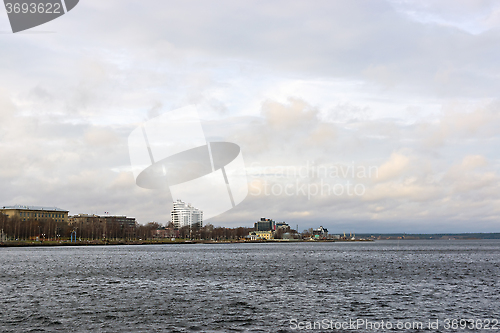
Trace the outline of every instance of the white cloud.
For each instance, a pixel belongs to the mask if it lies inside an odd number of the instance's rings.
[[[402,154],[397,153],[393,153],[388,161],[381,165],[378,171],[378,176],[376,180],[381,182],[399,177],[408,167],[410,163],[410,159],[406,156]]]

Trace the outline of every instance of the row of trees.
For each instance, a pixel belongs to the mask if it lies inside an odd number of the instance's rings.
[[[126,240],[132,240],[136,238],[137,224],[133,225],[129,225],[125,223],[122,223],[115,218],[110,218],[102,219],[96,216],[97,217],[90,217],[85,221],[76,221],[69,227],[76,232],[77,239],[86,240],[101,240],[106,239],[117,240],[121,239]]]
[[[202,227],[194,226],[190,227],[186,226],[176,230],[171,222],[165,227],[170,232],[168,233],[183,239],[200,240],[236,240],[243,239],[253,228],[240,227],[236,228],[214,227],[212,224],[208,224]],[[151,222],[146,225],[138,225],[136,233],[136,239],[148,239],[159,238],[156,231],[164,227],[156,222]]]
[[[0,214],[0,240],[32,240],[36,239],[43,240],[54,240],[70,238],[73,232],[77,239],[88,240],[117,239],[126,239],[130,240],[136,238],[136,225],[130,226],[111,219],[107,221],[100,221],[97,219],[92,219],[85,223],[80,222],[70,225],[66,222],[57,222],[51,218],[33,219],[31,218],[24,221],[17,217],[10,218],[3,214]]]
[[[245,238],[250,232],[255,230],[253,228],[243,227],[232,228],[220,227],[215,227],[211,224],[207,224],[201,228],[195,227],[191,227],[191,228],[187,226],[179,229],[179,237],[181,238],[197,240],[240,240]],[[275,231],[274,236],[275,239],[281,239],[285,233],[296,234],[296,231],[289,228],[281,228]],[[168,228],[173,228],[173,225],[169,224]]]
[[[57,222],[51,218],[41,219],[27,219],[24,221],[16,217],[10,218],[0,213],[0,231],[4,238],[3,240],[31,240],[35,239],[44,240],[70,239],[72,231],[76,234],[76,238],[80,240],[91,240],[114,239],[131,240],[138,239],[149,240],[157,237],[157,230],[163,228],[158,222],[151,222],[145,225],[136,224],[135,226],[129,226],[112,220],[103,222],[97,218],[89,220],[85,222],[78,222],[71,225],[65,222]],[[237,228],[214,227],[211,223],[201,227],[183,227],[173,233],[178,237],[185,239],[200,240],[238,240],[243,238],[254,229],[241,227]],[[172,231],[175,229],[170,222],[166,227]]]
[[[49,218],[41,219],[28,219],[24,221],[18,218],[9,218],[3,214],[0,214],[0,233],[3,239],[18,240],[25,240],[34,239],[38,237],[41,239],[53,240],[68,237],[70,236],[71,230],[70,226],[64,222],[57,222],[53,219]]]
[[[164,228],[156,222],[151,222],[145,225],[136,224],[132,226],[111,220],[103,221],[97,218],[88,220],[85,222],[78,222],[71,225],[65,222],[57,222],[51,218],[41,219],[28,219],[24,221],[18,218],[10,218],[0,213],[0,227],[3,240],[32,240],[37,238],[40,240],[49,240],[66,239],[70,238],[72,231],[76,234],[77,239],[84,240],[101,240],[105,239],[118,240],[147,240],[158,238],[157,230]],[[185,239],[200,240],[241,240],[251,232],[254,228],[239,227],[235,228],[215,227],[210,223],[200,228],[196,226],[190,227],[187,226],[175,231],[173,224],[169,223],[166,228],[177,237]],[[290,232],[295,233],[295,230],[278,230],[275,234],[275,238],[280,238],[284,232]]]
[[[253,228],[240,227],[236,228],[215,227],[211,224],[208,224],[200,228],[196,227],[189,228],[188,226],[179,229],[179,237],[183,238],[187,238],[195,240],[238,240],[242,239],[249,234],[250,231],[253,231]]]

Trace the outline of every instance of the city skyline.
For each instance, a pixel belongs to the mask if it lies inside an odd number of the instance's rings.
[[[331,229],[361,232],[499,232],[500,215],[500,159],[497,148],[500,141],[500,104],[498,100],[497,58],[500,36],[500,4],[493,1],[462,1],[460,7],[449,1],[321,1],[314,3],[275,1],[260,7],[249,1],[205,3],[151,1],[144,9],[131,0],[83,1],[64,17],[18,34],[0,34],[2,46],[0,88],[0,205],[27,204],[62,207],[76,213],[114,212],[135,217],[141,223],[158,220],[168,222],[174,199],[168,190],[146,190],[135,184],[127,143],[128,135],[143,124],[179,107],[196,106],[207,142],[229,142],[240,146],[248,180],[248,195],[240,204],[206,222],[231,228],[255,220],[255,215],[274,217],[305,229],[325,224]],[[12,31],[6,15],[0,19],[0,31]]]

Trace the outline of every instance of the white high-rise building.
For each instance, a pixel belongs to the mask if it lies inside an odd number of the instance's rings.
[[[181,228],[187,226],[193,227],[197,226],[201,228],[203,219],[203,212],[200,210],[195,208],[189,204],[187,204],[180,200],[176,200],[178,201],[173,202],[173,209],[171,213],[171,220],[175,228]]]

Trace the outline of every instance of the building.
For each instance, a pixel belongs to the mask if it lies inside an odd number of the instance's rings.
[[[273,239],[273,232],[271,231],[253,231],[249,233],[249,235],[251,240],[268,240]]]
[[[275,221],[274,221],[271,219],[261,218],[261,220],[257,222],[254,223],[254,231],[274,231],[275,229]]]
[[[86,214],[78,214],[73,216],[68,219],[69,225],[75,230],[76,230],[79,237],[88,239],[111,238],[115,238],[119,237],[128,238],[134,237],[136,232],[136,221],[134,217],[120,216],[122,215],[115,216],[107,215],[101,216],[93,214],[92,215]]]
[[[77,214],[69,218],[68,221],[70,225],[89,224],[104,224],[108,226],[111,225],[117,225],[121,227],[134,228],[136,227],[136,221],[134,217],[130,217],[118,215],[116,216],[107,215],[101,216],[93,214],[92,215],[86,214]]]
[[[179,229],[186,226],[193,227],[197,227],[201,228],[203,223],[203,213],[201,210],[197,209],[189,204],[187,204],[180,200],[175,201],[177,202],[173,202],[173,209],[171,212],[171,220],[175,228]]]
[[[73,226],[77,226],[81,224],[100,223],[102,223],[101,219],[100,221],[100,216],[93,214],[92,215],[86,214],[78,214],[72,216],[68,218],[68,221],[69,225]]]
[[[313,230],[313,234],[325,235],[325,237],[328,233],[328,229],[324,228],[321,226],[318,228]]]
[[[111,216],[105,215],[107,216],[100,216],[100,217],[108,226],[111,225],[117,225],[121,227],[122,228],[131,228],[135,229],[136,227],[136,221],[134,217],[120,216],[122,215]]]
[[[328,229],[324,228],[321,226],[318,228],[313,230],[314,239],[315,238],[317,239],[322,238],[327,238],[328,234]]]
[[[55,207],[29,206],[15,205],[13,206],[4,206],[0,208],[0,212],[6,215],[10,218],[18,218],[22,221],[47,219],[45,220],[51,219],[56,222],[68,222],[68,211]]]
[[[290,228],[290,227],[287,223],[283,222],[279,222],[275,223],[275,230],[283,229],[285,230],[289,230]]]
[[[285,232],[287,233],[283,233],[282,238],[282,239],[287,240],[292,240],[299,239],[299,235],[295,233]]]

